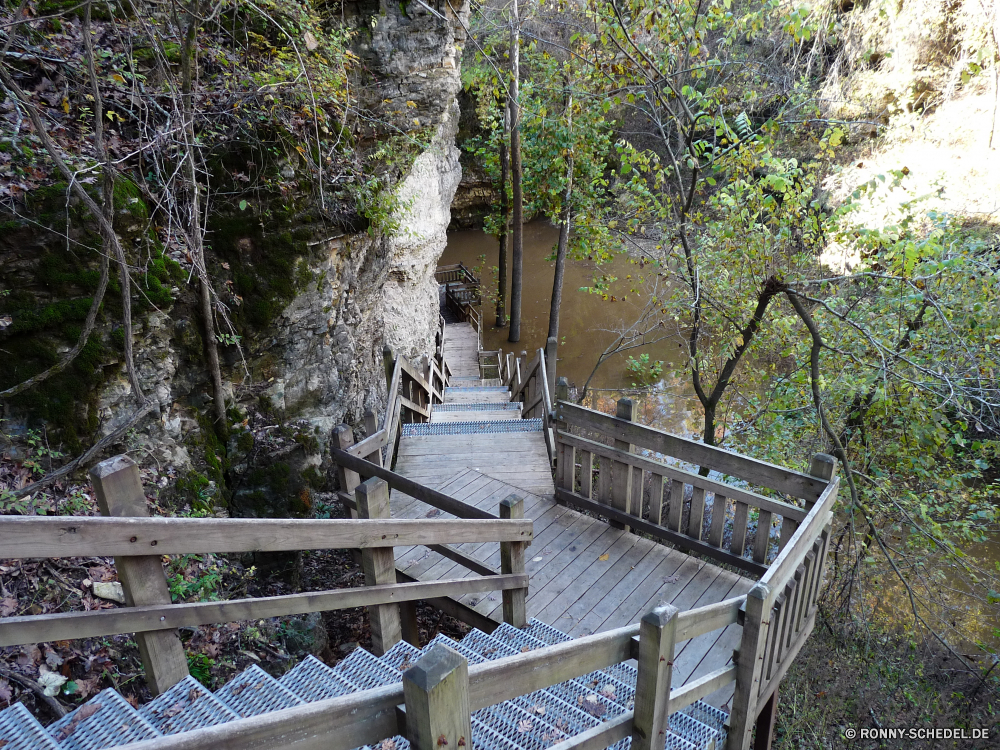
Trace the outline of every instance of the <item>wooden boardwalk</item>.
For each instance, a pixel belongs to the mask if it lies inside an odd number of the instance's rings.
[[[664,600],[684,610],[745,594],[754,582],[705,562],[553,502],[554,489],[542,433],[538,430],[495,434],[456,434],[405,436],[400,441],[396,472],[496,515],[500,501],[512,493],[525,498],[524,515],[534,521],[534,540],[526,555],[526,569],[530,579],[526,613],[576,637],[634,623],[652,606]],[[476,381],[452,382],[465,388],[448,388],[444,404],[436,406],[430,423],[460,429],[464,422],[502,421],[520,418],[520,412],[502,407],[509,397],[501,390],[473,390]],[[742,634],[739,626],[733,626],[678,644],[674,668],[676,686],[728,664]],[[410,577],[425,581],[474,575],[464,567],[424,547],[396,549],[396,566]],[[470,362],[469,348],[478,346],[478,336],[460,332],[467,324],[452,324],[447,327],[446,354],[448,362]],[[394,491],[391,500],[393,518],[448,518],[448,514]],[[500,622],[501,601],[499,595],[469,595],[460,600],[480,613]],[[463,544],[456,548],[494,568],[500,568],[499,544]],[[708,697],[709,702],[724,708],[734,692],[732,684]]]

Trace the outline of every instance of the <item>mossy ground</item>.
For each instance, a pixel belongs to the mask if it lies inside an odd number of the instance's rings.
[[[781,684],[773,750],[909,748],[996,748],[1000,734],[1000,684],[995,673],[985,684],[964,669],[958,659],[944,652],[937,643],[914,646],[908,638],[879,634],[835,616],[824,614]],[[845,731],[880,727],[957,728],[990,730],[990,740],[848,740]]]

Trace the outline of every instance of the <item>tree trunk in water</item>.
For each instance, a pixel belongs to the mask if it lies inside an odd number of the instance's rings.
[[[185,134],[187,142],[187,168],[190,196],[190,235],[194,260],[199,280],[199,308],[203,324],[203,340],[213,391],[213,408],[216,432],[221,436],[226,435],[226,422],[225,399],[213,317],[210,281],[208,276],[202,239],[200,193],[195,162],[195,135],[193,117],[193,78],[192,61],[194,56],[199,14],[199,0],[192,0],[183,40],[182,63],[182,104],[185,122]]]
[[[548,333],[548,338],[555,338],[558,342],[559,318],[563,284],[572,210],[571,205],[573,182],[574,158],[571,150],[567,160],[566,186],[562,201],[562,213],[560,223],[560,231],[557,248],[556,262],[551,299]],[[572,94],[569,90],[569,82],[567,78],[567,97],[566,108],[568,129],[572,134],[572,109],[573,103]]]
[[[506,308],[507,298],[508,232],[510,207],[509,207],[507,190],[510,179],[510,165],[507,142],[510,135],[510,101],[505,97],[503,128],[503,136],[500,143],[499,152],[501,171],[501,192],[500,197],[501,219],[501,230],[499,236],[498,287],[498,296],[496,306],[496,327],[502,327],[507,324]]]
[[[510,92],[511,124],[510,147],[513,209],[512,214],[512,267],[510,324],[508,341],[518,343],[520,336],[522,289],[523,247],[523,214],[522,171],[520,137],[519,78],[519,20],[517,0],[512,2],[511,51],[511,71]]]

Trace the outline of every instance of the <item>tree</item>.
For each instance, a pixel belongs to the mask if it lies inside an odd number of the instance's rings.
[[[511,70],[510,75],[508,109],[510,113],[510,160],[512,196],[511,300],[510,320],[508,341],[515,343],[520,339],[523,269],[523,211],[521,135],[521,110],[519,93],[520,23],[518,8],[518,0],[512,0],[512,13],[510,21],[510,50]]]

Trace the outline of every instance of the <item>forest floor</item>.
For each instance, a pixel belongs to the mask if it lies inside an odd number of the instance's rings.
[[[978,676],[965,670],[955,658],[930,644],[915,644],[902,635],[891,636],[869,631],[826,610],[781,684],[773,750],[801,750],[839,748],[862,750],[889,748],[960,748],[964,750],[1000,746],[1000,700],[995,679],[983,684]],[[909,732],[936,729],[962,729],[971,738],[974,730],[988,730],[989,738],[973,739],[912,739]],[[862,730],[903,729],[907,735],[899,739],[862,739]],[[851,730],[858,733],[854,739],[847,738]]]

